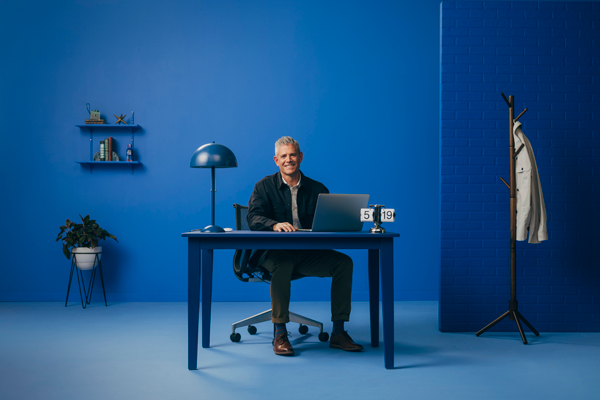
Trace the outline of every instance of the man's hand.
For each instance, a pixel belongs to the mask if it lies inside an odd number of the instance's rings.
[[[283,223],[278,223],[272,226],[273,231],[280,232],[293,232],[297,231],[297,227],[296,229],[292,224],[285,222]]]

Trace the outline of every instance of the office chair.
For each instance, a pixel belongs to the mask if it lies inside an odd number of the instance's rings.
[[[243,282],[264,282],[270,284],[271,278],[270,273],[265,269],[261,267],[252,268],[248,263],[251,252],[251,250],[235,250],[233,261],[233,270],[237,278]],[[257,328],[253,325],[263,322],[271,321],[272,310],[270,309],[232,324],[232,333],[230,336],[231,341],[235,342],[239,342],[241,337],[240,333],[236,333],[236,329],[246,326],[249,333],[253,335],[257,333]],[[321,329],[318,337],[320,341],[325,342],[329,340],[329,334],[323,331],[323,324],[319,322],[292,312],[289,312],[290,322],[300,323],[299,330],[300,334],[307,334],[309,325]],[[236,215],[236,230],[250,230],[247,221],[248,207],[236,203],[232,205],[234,206]],[[295,280],[304,277],[301,275],[293,275],[291,280]]]

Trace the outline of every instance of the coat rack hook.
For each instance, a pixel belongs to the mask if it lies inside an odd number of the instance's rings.
[[[515,152],[514,157],[515,158],[516,158],[520,151],[523,149],[524,145],[525,144],[521,144],[521,145],[517,151]]]
[[[510,109],[511,105],[507,98],[506,97],[502,91],[501,94],[501,95]]]
[[[501,177],[500,176],[500,180],[510,189],[510,185]]]
[[[517,122],[520,117],[526,112],[529,110],[526,107],[514,120],[514,122]]]

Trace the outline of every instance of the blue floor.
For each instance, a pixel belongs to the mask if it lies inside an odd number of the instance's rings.
[[[316,338],[318,330],[311,328],[307,336],[298,335],[297,325],[288,325],[298,355],[292,358],[274,356],[271,349],[272,324],[260,324],[257,336],[250,336],[243,328],[241,343],[230,343],[231,323],[268,308],[268,303],[213,303],[212,348],[199,350],[199,370],[187,371],[187,305],[183,303],[108,303],[92,303],[86,311],[73,301],[66,309],[62,303],[0,303],[0,399],[268,399],[282,393],[288,399],[529,399],[600,399],[600,333],[542,333],[539,338],[528,333],[529,345],[524,346],[517,333],[487,333],[478,339],[474,334],[440,333],[437,328],[437,302],[395,302],[395,370],[385,370],[383,364],[383,347],[369,347],[368,302],[353,302],[352,321],[346,326],[353,338],[367,347],[365,353],[351,353],[330,349]],[[328,302],[300,302],[292,304],[292,311],[326,322],[329,318]]]

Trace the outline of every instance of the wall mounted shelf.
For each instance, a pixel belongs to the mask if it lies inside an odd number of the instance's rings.
[[[76,127],[94,128],[107,129],[136,129],[141,128],[141,125],[137,124],[120,125],[114,124],[77,124]]]
[[[76,163],[83,164],[90,164],[97,165],[95,164],[110,165],[140,165],[143,163],[136,161],[131,162],[123,161],[75,161]]]
[[[90,170],[90,175],[93,171],[93,165],[100,165],[113,166],[118,165],[122,166],[126,165],[131,166],[132,174],[134,173],[134,167],[142,165],[142,163],[138,161],[133,161],[129,162],[125,161],[94,161],[93,156],[94,156],[93,147],[93,140],[94,130],[112,131],[114,133],[126,132],[130,131],[132,148],[135,149],[134,144],[135,130],[141,129],[141,126],[137,124],[133,125],[121,125],[99,124],[80,124],[76,125],[82,132],[87,129],[90,135],[90,157],[89,161],[74,161],[79,164],[89,166]]]

